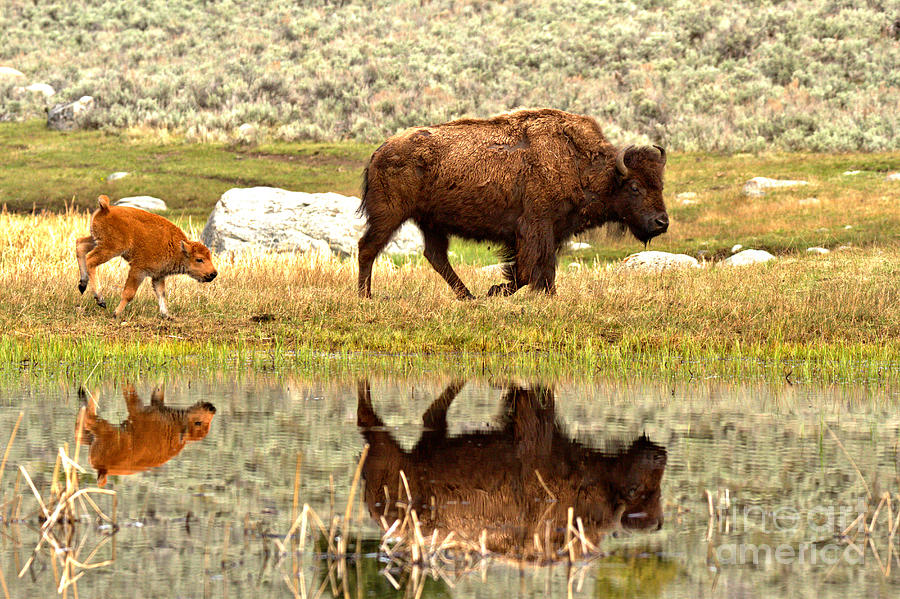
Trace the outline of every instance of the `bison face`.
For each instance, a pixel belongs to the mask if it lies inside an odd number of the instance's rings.
[[[662,527],[663,517],[660,485],[667,459],[666,450],[650,441],[645,435],[633,442],[623,461],[629,467],[623,473],[618,500],[624,507],[621,518],[622,527],[633,529],[658,529]]]
[[[186,274],[201,282],[210,282],[217,276],[217,272],[211,260],[211,254],[208,248],[200,242],[182,241],[181,246],[182,253]]]
[[[666,160],[665,150],[659,146],[637,148],[630,146],[618,153],[616,160],[617,177],[617,187],[612,200],[612,210],[621,222],[624,222],[635,237],[645,243],[654,237],[667,231],[669,220],[662,197],[664,168]]]

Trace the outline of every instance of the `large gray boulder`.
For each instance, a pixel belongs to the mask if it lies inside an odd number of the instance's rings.
[[[84,117],[94,108],[94,99],[90,96],[83,96],[77,101],[66,104],[58,104],[49,110],[47,124],[50,129],[65,131],[80,128]]]
[[[162,212],[167,210],[167,205],[163,200],[150,196],[133,196],[131,197],[122,198],[113,204],[117,206],[132,207],[151,212]]]
[[[331,192],[321,193],[294,192],[270,187],[233,188],[223,194],[211,214],[201,235],[201,240],[213,251],[239,251],[252,247],[285,251],[316,251],[329,250],[345,257],[356,251],[358,240],[365,228],[365,220],[356,213],[360,203],[360,199]],[[384,250],[387,254],[407,254],[421,252],[423,245],[421,233],[412,223],[406,223]]]

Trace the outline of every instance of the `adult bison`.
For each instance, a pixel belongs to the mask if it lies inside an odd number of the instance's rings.
[[[659,487],[666,463],[666,450],[643,436],[617,451],[606,452],[593,449],[569,438],[557,422],[552,391],[539,387],[531,389],[509,384],[503,398],[501,423],[492,429],[448,437],[446,412],[464,383],[452,382],[422,415],[426,429],[413,449],[406,451],[387,430],[373,408],[368,381],[359,381],[357,422],[370,448],[363,467],[365,501],[373,518],[388,527],[397,519],[403,519],[402,503],[415,510],[427,538],[436,532],[438,541],[452,532],[456,539],[478,542],[484,533],[487,550],[517,558],[547,557],[546,544],[555,550],[565,544],[568,509],[573,508],[575,523],[580,517],[585,535],[594,542],[616,529],[657,530],[663,522]],[[401,470],[407,479],[401,483]]]
[[[564,241],[575,233],[611,222],[623,223],[638,239],[645,242],[666,231],[669,223],[662,196],[666,151],[661,147],[628,147],[619,151],[607,141],[595,119],[551,109],[517,111],[485,120],[464,119],[430,127],[413,128],[390,138],[373,153],[365,170],[360,211],[367,219],[367,228],[359,242],[359,295],[371,298],[372,263],[403,222],[412,218],[424,235],[424,256],[462,300],[473,297],[449,264],[447,253],[450,235],[500,243],[502,256],[508,263],[504,273],[509,282],[491,287],[488,295],[509,295],[526,284],[549,293],[555,292],[556,252]]]

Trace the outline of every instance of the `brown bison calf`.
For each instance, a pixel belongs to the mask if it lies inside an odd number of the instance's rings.
[[[510,295],[525,284],[552,294],[555,290],[556,253],[569,236],[606,223],[622,223],[643,243],[667,230],[669,222],[662,196],[666,152],[659,146],[617,149],[607,141],[594,118],[555,110],[522,110],[484,120],[465,119],[429,127],[413,128],[390,138],[373,153],[365,170],[360,211],[367,219],[367,228],[359,241],[358,293],[370,298],[373,262],[403,222],[412,219],[423,232],[425,257],[461,299],[473,297],[449,264],[447,252],[450,235],[500,244],[507,283],[492,286],[487,295]]]
[[[503,418],[496,428],[454,436],[447,435],[447,410],[464,383],[453,382],[422,416],[425,429],[416,445],[408,452],[396,440],[373,409],[368,382],[359,381],[357,423],[370,448],[362,470],[365,482],[364,496],[371,516],[385,527],[403,518],[398,501],[415,510],[427,537],[437,532],[438,542],[451,533],[457,538],[477,543],[484,536],[487,549],[521,560],[548,556],[534,540],[535,536],[558,548],[565,544],[569,508],[573,509],[573,523],[581,519],[586,536],[598,540],[617,529],[656,530],[663,525],[660,485],[666,463],[666,450],[643,436],[614,452],[595,450],[569,438],[556,420],[553,394],[549,389],[508,386],[503,399]]]
[[[97,416],[96,405],[93,398],[87,399],[83,390],[79,390],[79,395],[88,402],[84,418],[76,432],[84,443],[90,445],[89,461],[98,474],[98,486],[105,486],[108,475],[128,475],[160,466],[179,454],[188,442],[200,440],[207,436],[216,410],[212,404],[201,401],[186,409],[175,409],[164,406],[164,392],[158,388],[152,392],[150,406],[144,406],[132,385],[126,385],[123,391],[129,417],[118,427]]]
[[[201,243],[190,241],[180,229],[165,218],[137,208],[110,206],[108,197],[102,194],[98,199],[99,207],[92,215],[89,236],[77,239],[76,252],[81,276],[78,287],[81,294],[90,286],[98,305],[105,308],[106,304],[97,287],[95,271],[98,266],[120,255],[129,263],[130,268],[120,301],[114,315],[120,317],[127,304],[133,299],[140,284],[146,278],[150,277],[159,305],[161,317],[169,318],[165,300],[165,277],[176,274],[186,274],[201,282],[211,282],[217,274],[207,247]]]

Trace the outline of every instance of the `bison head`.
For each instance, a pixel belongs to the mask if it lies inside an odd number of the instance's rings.
[[[182,440],[189,441],[197,441],[203,439],[208,434],[212,420],[216,412],[216,408],[211,404],[207,402],[199,402],[187,410],[182,423],[183,428],[182,433]]]
[[[181,244],[182,257],[185,273],[200,282],[211,282],[217,275],[217,271],[211,260],[211,254],[208,248],[200,242],[182,241]]]
[[[652,146],[641,147],[629,146],[616,155],[616,182],[611,204],[615,217],[626,225],[635,237],[644,243],[667,231],[669,220],[662,197],[664,168],[666,161],[666,151],[660,146]]]

